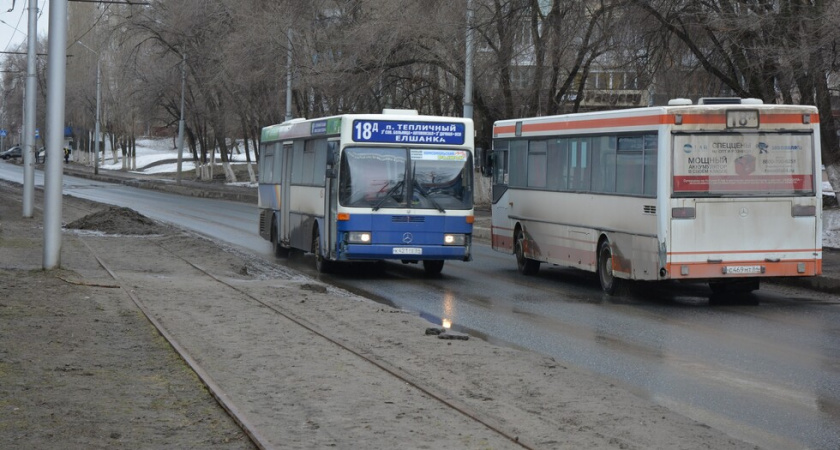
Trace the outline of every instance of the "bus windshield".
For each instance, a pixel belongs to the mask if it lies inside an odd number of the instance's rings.
[[[340,189],[339,200],[343,207],[367,207],[375,209],[393,207],[407,207],[419,209],[434,209],[444,211],[448,209],[468,209],[472,207],[471,157],[468,151],[419,148],[348,147],[342,153],[339,180]]]
[[[730,132],[726,133],[680,133],[673,136],[674,167],[673,186],[675,196],[710,196],[733,195],[744,196],[791,195],[811,195],[815,192],[812,136],[810,132],[796,133],[785,132],[747,133]]]

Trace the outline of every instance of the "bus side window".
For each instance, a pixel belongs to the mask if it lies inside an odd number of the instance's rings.
[[[518,140],[510,142],[508,154],[508,170],[504,171],[507,173],[507,184],[514,187],[527,187],[527,170],[528,144],[528,140]]]
[[[507,190],[508,180],[508,142],[494,141],[493,158],[492,191],[492,201],[495,205]]]
[[[313,140],[313,159],[312,184],[316,186],[325,186],[328,147],[326,139]]]
[[[589,138],[576,139],[571,142],[569,154],[570,158],[569,163],[569,190],[574,191],[580,191],[584,192],[589,191],[590,185],[590,179],[589,160],[590,156],[589,145]]]
[[[615,138],[610,136],[600,136],[593,139],[591,168],[592,174],[592,192],[611,193],[615,192],[615,179],[616,157]]]
[[[300,185],[304,184],[306,179],[304,169],[304,141],[295,141],[291,149],[291,185]]]
[[[271,147],[263,147],[258,167],[259,177],[261,183],[273,183],[274,151],[273,146]]]
[[[548,142],[547,151],[547,183],[546,187],[550,190],[555,191],[564,191],[568,189],[567,180],[567,161],[568,157],[567,153],[568,143],[569,139],[552,139]]]
[[[508,153],[509,143],[506,141],[495,141],[492,153],[492,185],[508,185]]]
[[[546,153],[547,141],[542,140],[530,141],[528,156],[527,183],[528,187],[542,188],[546,188],[546,174],[547,168]]]
[[[644,179],[643,140],[643,136],[626,136],[618,138],[617,155],[616,184],[616,192],[620,194],[641,195],[644,190]]]

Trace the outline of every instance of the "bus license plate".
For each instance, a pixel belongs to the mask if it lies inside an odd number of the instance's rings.
[[[725,266],[724,271],[725,274],[755,274],[762,273],[762,268],[759,264],[754,266]]]
[[[398,255],[422,255],[422,248],[416,247],[404,248],[398,247],[393,249],[393,254]]]

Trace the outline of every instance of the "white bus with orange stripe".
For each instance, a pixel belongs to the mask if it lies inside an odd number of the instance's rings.
[[[623,279],[707,281],[713,292],[757,290],[760,278],[773,277],[815,276],[821,273],[822,250],[819,115],[812,106],[763,104],[759,99],[701,99],[696,105],[685,99],[672,100],[668,106],[497,121],[493,128],[492,248],[515,255],[520,273],[536,274],[542,262],[596,272],[605,293],[615,293]]]

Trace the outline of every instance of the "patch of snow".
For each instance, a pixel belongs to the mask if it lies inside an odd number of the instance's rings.
[[[146,138],[136,140],[136,163],[137,169],[131,173],[153,174],[168,173],[175,173],[177,169],[178,150],[174,146],[174,140],[169,138],[157,139]],[[112,154],[109,150],[99,166],[106,170],[122,170],[122,156],[118,155],[119,162],[114,164]],[[182,159],[182,172],[194,171],[196,167],[188,150],[185,149]],[[248,158],[244,153],[233,153],[230,162],[239,163],[247,162]],[[236,183],[236,185],[244,185],[250,187],[257,187],[253,183]],[[174,161],[169,164],[154,164],[166,160]],[[252,163],[257,162],[252,150],[251,159]],[[220,154],[216,152],[216,162],[220,161]],[[239,146],[240,152],[244,151],[244,146]]]

